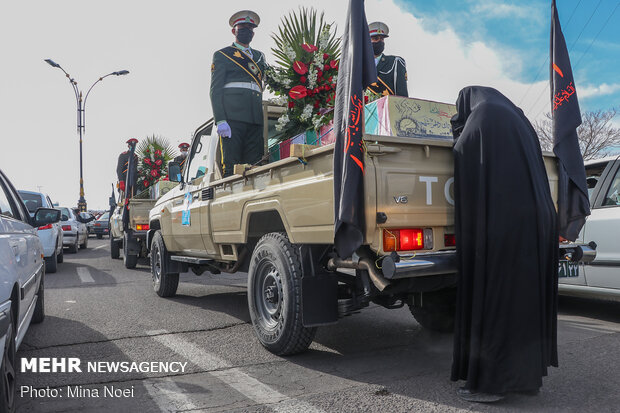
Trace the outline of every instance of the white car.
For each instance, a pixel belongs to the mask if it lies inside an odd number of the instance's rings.
[[[59,222],[44,225],[37,228],[37,232],[43,246],[47,273],[55,273],[57,270],[57,263],[62,263],[64,258],[63,253],[63,232]],[[48,195],[42,193],[29,191],[20,190],[18,191],[32,218],[37,208],[54,208],[53,204]]]
[[[17,362],[16,351],[22,341],[31,322],[35,323],[42,322],[44,318],[44,279],[45,267],[43,257],[43,248],[35,228],[58,222],[60,218],[60,210],[41,208],[36,210],[31,217],[17,192],[0,170],[0,347],[2,358],[0,370],[0,412],[15,412],[15,402],[17,398],[15,374],[19,369]]]
[[[87,248],[88,242],[88,234],[87,225],[79,220],[77,216],[72,209],[65,207],[59,207],[61,214],[61,226],[63,233],[63,245],[69,248],[69,252],[74,253],[78,252],[78,248]]]
[[[591,206],[591,214],[587,219],[577,241],[587,243],[592,242],[596,243],[596,258],[589,264],[571,268],[560,268],[559,277],[559,290],[560,294],[616,300],[620,302],[620,156],[616,156],[585,162],[586,173]]]

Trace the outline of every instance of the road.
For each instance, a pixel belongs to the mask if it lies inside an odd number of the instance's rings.
[[[449,382],[452,344],[452,335],[429,333],[417,324],[406,308],[391,310],[373,306],[332,326],[320,328],[309,352],[291,357],[277,357],[266,351],[254,336],[247,307],[245,274],[196,276],[191,273],[182,275],[177,297],[162,299],[152,291],[149,266],[141,262],[135,270],[125,270],[121,260],[110,260],[108,238],[102,240],[90,239],[88,249],[75,254],[67,254],[57,273],[46,275],[46,320],[41,324],[31,326],[18,353],[20,359],[51,357],[79,358],[83,367],[89,362],[176,362],[179,372],[126,372],[18,373],[18,412],[174,412],[403,412],[520,411],[575,412],[620,411],[620,304],[562,298],[560,302],[559,333],[560,368],[551,369],[539,396],[510,396],[497,405],[482,405],[463,402],[454,394],[460,383]]]

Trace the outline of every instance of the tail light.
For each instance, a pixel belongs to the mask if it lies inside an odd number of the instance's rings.
[[[62,230],[65,231],[71,231],[72,229],[71,225],[62,225]]]
[[[445,234],[444,237],[444,243],[446,247],[455,247],[456,245],[455,234]]]
[[[149,224],[137,224],[136,226],[136,230],[141,231],[145,231],[149,230]]]
[[[424,229],[383,229],[383,247],[384,251],[404,251],[424,249]]]
[[[53,228],[52,224],[46,224],[48,225],[38,227],[38,230],[42,230],[51,229]]]
[[[94,226],[96,227],[100,227],[101,225],[101,223],[95,223]]]

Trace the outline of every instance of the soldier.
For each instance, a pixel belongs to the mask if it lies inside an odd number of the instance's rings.
[[[178,162],[181,166],[181,170],[183,170],[184,166],[185,166],[189,150],[189,146],[191,146],[187,143],[184,142],[178,145],[180,151],[180,155],[174,158],[174,162]]]
[[[389,37],[389,28],[385,23],[379,22],[374,22],[369,24],[369,30],[371,38],[377,71],[378,81],[368,88],[373,92],[380,95],[395,95],[408,97],[407,82],[407,74],[405,61],[401,57],[388,55],[383,54],[385,43],[385,38]]]
[[[135,147],[138,141],[136,138],[131,138],[126,142],[128,145],[128,150],[119,155],[117,163],[117,175],[119,182],[119,190],[125,192],[127,188],[127,193],[134,187],[137,180],[137,175],[138,158],[135,152]],[[132,163],[132,173],[130,174],[131,182],[129,182],[129,188],[125,187],[126,183],[127,174],[129,167],[129,161],[130,153],[133,153],[134,160]]]
[[[249,46],[254,34],[254,30],[260,23],[260,17],[252,11],[244,10],[234,14],[229,21],[236,42],[214,53],[211,69],[212,74],[210,92],[213,113],[217,127],[222,155],[221,163],[224,177],[231,175],[235,164],[255,164],[262,159],[264,150],[263,131],[263,112],[262,105],[263,79],[267,64],[263,53]]]

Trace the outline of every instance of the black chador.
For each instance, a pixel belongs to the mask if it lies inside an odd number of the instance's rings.
[[[549,366],[557,366],[557,278],[558,246],[557,217],[537,136],[523,112],[497,90],[483,87],[467,87],[460,92],[457,102],[458,113],[451,119],[456,141],[454,148],[455,166],[455,216],[459,280],[455,329],[452,380],[467,380],[465,388],[473,392],[500,394],[516,391],[538,391]]]

